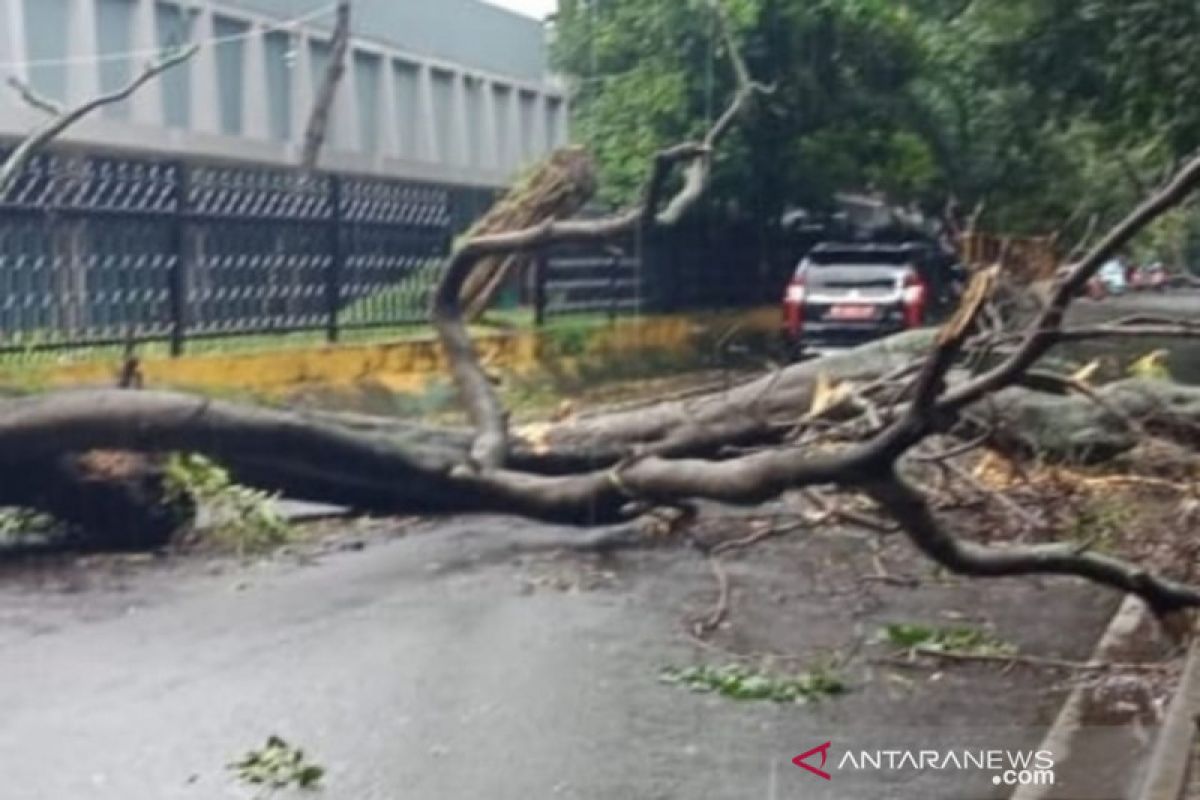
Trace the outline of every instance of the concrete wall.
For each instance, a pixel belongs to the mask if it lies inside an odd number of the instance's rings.
[[[217,37],[242,37],[205,46],[192,61],[142,89],[131,100],[84,121],[63,138],[73,143],[279,164],[296,163],[313,97],[328,59],[329,16],[280,31],[279,23],[331,5],[328,0],[0,0],[0,78],[16,75],[49,97],[75,102],[121,85],[158,49],[188,41],[207,41]],[[358,0],[352,52],[322,165],[332,169],[469,185],[502,186],[521,168],[567,140],[567,106],[557,85],[546,76],[544,34],[538,23],[471,0]],[[0,137],[22,136],[41,120],[6,87],[0,91]]]

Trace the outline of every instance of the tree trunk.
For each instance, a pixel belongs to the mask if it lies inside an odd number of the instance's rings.
[[[526,228],[549,220],[569,218],[579,211],[591,198],[595,190],[595,165],[590,156],[580,148],[565,148],[555,152],[518,183],[476,223],[467,234],[468,238]],[[461,302],[466,320],[473,320],[482,315],[491,304],[497,292],[517,265],[523,262],[523,256],[498,256],[485,258],[477,262],[462,289]]]
[[[329,122],[335,99],[347,66],[347,57],[349,50],[351,11],[350,0],[338,0],[335,26],[331,41],[329,61],[307,123],[301,160],[301,166],[306,173],[316,169],[320,155],[328,137]]]
[[[789,368],[717,393],[516,430],[507,471],[476,472],[464,467],[474,437],[470,431],[360,415],[289,412],[243,406],[168,392],[103,390],[71,391],[0,401],[0,503],[39,509],[86,528],[96,543],[126,547],[162,543],[190,511],[168,507],[155,461],[136,456],[92,451],[199,452],[226,464],[242,482],[293,497],[380,513],[439,513],[495,511],[576,524],[601,524],[624,519],[631,494],[641,498],[670,497],[684,485],[709,498],[737,503],[761,502],[788,488],[788,448],[771,448],[811,409],[819,384],[844,380],[863,386],[904,366],[928,345],[928,332],[914,332]],[[1200,389],[1163,381],[1129,380],[1099,388],[1092,397],[1056,395],[1024,388],[1008,389],[966,411],[1006,449],[1058,460],[1098,460],[1127,452],[1149,433],[1200,446]],[[719,471],[733,454],[758,445],[769,446],[732,474]],[[618,480],[610,468],[624,463]],[[89,454],[63,458],[64,451]]]

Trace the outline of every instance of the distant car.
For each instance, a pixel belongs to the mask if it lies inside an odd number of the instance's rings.
[[[856,343],[933,323],[953,307],[961,291],[965,273],[955,261],[932,246],[907,244],[896,245],[823,243],[814,248],[799,263],[785,291],[783,302],[784,339],[797,355],[807,349]]]
[[[1128,287],[1126,272],[1125,268],[1120,261],[1113,259],[1102,265],[1096,275],[1096,279],[1105,296],[1119,296],[1124,294]]]
[[[1155,262],[1144,266],[1136,270],[1133,277],[1132,288],[1147,291],[1160,291],[1166,288],[1168,283],[1168,276],[1166,270],[1161,263]]]

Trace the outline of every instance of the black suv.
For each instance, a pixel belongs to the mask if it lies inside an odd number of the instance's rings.
[[[931,244],[856,244],[822,243],[813,248],[800,262],[784,294],[784,336],[796,354],[808,348],[857,343],[934,322],[954,307],[963,286],[964,272],[955,259]]]

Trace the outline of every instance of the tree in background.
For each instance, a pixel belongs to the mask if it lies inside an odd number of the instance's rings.
[[[836,189],[874,187],[912,196],[924,191],[933,177],[933,165],[925,141],[894,121],[903,116],[903,89],[913,80],[920,65],[919,42],[907,8],[884,0],[738,0],[724,4],[741,40],[751,71],[776,90],[760,104],[754,122],[733,134],[716,166],[715,181],[725,217],[772,226],[788,206],[827,207]],[[729,93],[729,77],[713,66],[722,58],[722,45],[704,8],[709,0],[561,0],[553,57],[558,68],[575,80],[575,129],[599,160],[604,201],[628,202],[643,180],[646,160],[665,143],[695,134],[714,113],[714,100]]]
[[[983,204],[988,228],[1013,233],[1048,233],[1061,227],[1066,240],[1109,222],[1200,144],[1200,74],[1193,54],[1200,43],[1200,7],[1188,0],[1142,3],[1100,0],[731,0],[725,3],[755,74],[777,87],[753,121],[735,136],[718,164],[716,179],[726,218],[749,218],[768,229],[786,207],[828,208],[835,191],[883,191],[896,205],[917,205],[936,216],[951,198],[965,210]],[[701,8],[712,0],[561,0],[554,54],[557,67],[575,81],[576,131],[598,158],[606,201],[627,202],[637,188],[646,158],[665,143],[691,134],[726,89],[727,78],[711,68],[721,49]],[[1152,250],[1179,250],[1196,236],[1196,214],[1185,208],[1146,233]]]

